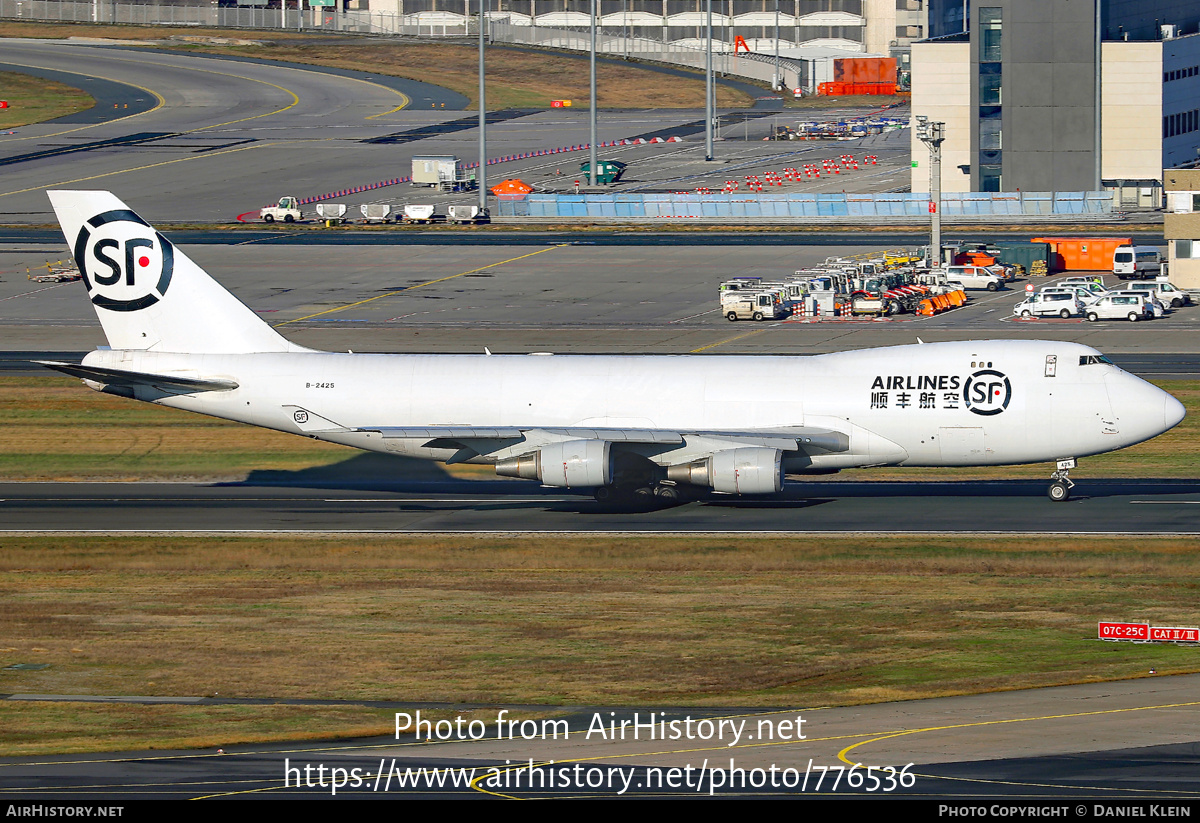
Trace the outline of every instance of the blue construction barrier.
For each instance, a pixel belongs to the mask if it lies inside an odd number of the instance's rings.
[[[707,218],[726,219],[850,217],[928,217],[928,195],[924,193],[831,194],[735,193],[706,194],[676,193],[581,194],[531,194],[521,197],[507,197],[498,203],[498,217],[669,219]],[[1113,211],[1112,192],[958,192],[942,194],[942,216],[969,216],[1107,214]]]

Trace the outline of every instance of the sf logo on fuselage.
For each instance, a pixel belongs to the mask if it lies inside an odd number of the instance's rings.
[[[131,210],[113,210],[93,217],[82,226],[72,251],[94,305],[114,311],[136,311],[154,305],[165,293],[170,284],[173,270],[173,246]]]
[[[1010,381],[1002,372],[988,369],[975,372],[965,382],[963,392],[964,402],[972,413],[988,416],[999,414],[1008,406],[1012,393]]]

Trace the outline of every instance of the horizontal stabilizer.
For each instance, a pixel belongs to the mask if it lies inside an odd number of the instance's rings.
[[[229,391],[238,388],[239,384],[231,380],[216,378],[195,378],[128,371],[55,361],[31,361],[72,376],[112,386],[122,386],[132,388],[147,387],[174,394],[186,394],[213,391]]]

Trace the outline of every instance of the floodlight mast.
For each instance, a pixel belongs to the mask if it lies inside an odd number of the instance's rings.
[[[916,115],[917,125],[916,136],[928,147],[930,154],[930,178],[929,209],[931,221],[930,266],[937,266],[942,264],[941,235],[941,146],[945,138],[945,123],[940,121],[930,121],[926,116]]]

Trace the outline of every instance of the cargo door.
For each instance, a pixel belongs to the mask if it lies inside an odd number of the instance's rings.
[[[946,465],[970,465],[983,460],[988,453],[985,433],[983,427],[939,427],[938,438],[942,462]]]

